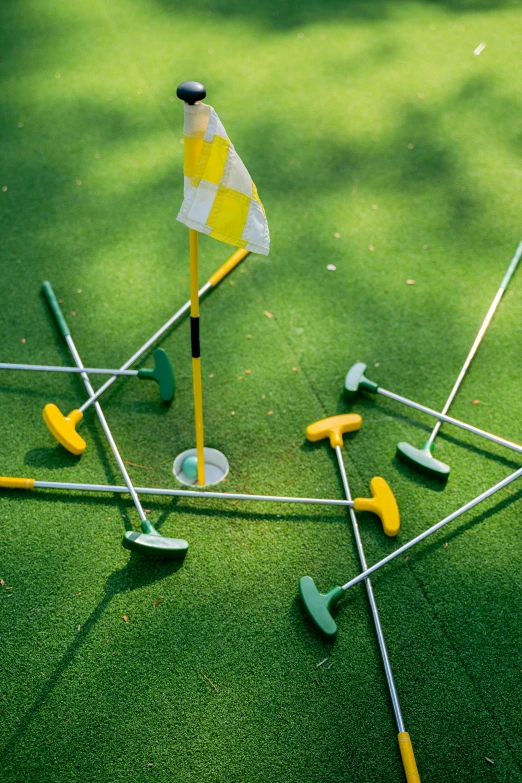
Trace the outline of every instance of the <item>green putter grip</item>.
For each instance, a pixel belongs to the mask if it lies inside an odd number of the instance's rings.
[[[70,335],[70,331],[61,309],[59,305],[50,282],[46,281],[42,285],[42,289],[51,310],[56,320],[63,337],[65,338]]]

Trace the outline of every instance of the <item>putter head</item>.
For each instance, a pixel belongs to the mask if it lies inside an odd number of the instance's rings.
[[[362,425],[362,419],[360,415],[356,414],[342,414],[323,419],[313,423],[306,428],[306,436],[309,441],[315,442],[328,437],[331,445],[334,449],[338,446],[343,447],[343,441],[342,435],[347,432],[358,431]]]
[[[189,545],[187,541],[163,536],[158,533],[152,534],[143,532],[127,531],[122,541],[122,545],[126,549],[148,557],[154,557],[158,559],[180,559],[184,557],[188,551]]]
[[[400,518],[398,506],[394,495],[388,483],[382,477],[374,476],[370,483],[371,498],[354,498],[354,509],[375,513],[380,519],[386,535],[392,537],[397,535],[400,529]]]
[[[175,379],[173,369],[169,358],[164,350],[160,348],[155,350],[153,355],[155,364],[154,369],[141,368],[138,372],[138,377],[148,379],[154,380],[159,384],[161,399],[165,402],[172,402],[175,391]]]
[[[447,481],[450,471],[450,466],[437,459],[432,456],[431,451],[432,444],[424,443],[421,449],[417,449],[406,442],[401,442],[397,445],[396,456],[410,467],[423,473],[431,478],[435,478],[441,481]]]
[[[316,626],[324,635],[332,637],[337,633],[337,626],[329,610],[331,604],[337,601],[344,592],[342,588],[337,586],[325,594],[321,594],[315,584],[313,579],[309,576],[305,576],[300,578],[299,587],[300,595],[309,616]]]
[[[367,365],[361,362],[356,362],[349,370],[345,378],[345,384],[344,388],[346,397],[350,400],[354,399],[356,397],[360,387],[371,392],[377,392],[378,384],[375,383],[366,378],[364,374]]]
[[[87,445],[83,438],[76,431],[76,425],[83,419],[83,414],[79,409],[74,409],[68,416],[64,416],[55,404],[47,404],[44,408],[42,413],[44,421],[51,433],[60,444],[71,453],[75,455],[79,455],[83,453]]]

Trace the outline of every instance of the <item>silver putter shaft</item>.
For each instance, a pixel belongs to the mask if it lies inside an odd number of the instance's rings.
[[[463,365],[446,402],[442,410],[442,414],[446,414],[450,407],[454,398],[486,332],[510,280],[516,269],[522,254],[522,242],[520,242],[504,276],[499,288],[487,313],[473,344]],[[443,422],[440,418],[435,425],[425,445],[430,449]]]
[[[77,367],[67,367],[39,365],[4,363],[0,363],[0,370],[3,369],[27,371],[59,372],[64,373],[80,373],[85,372],[93,374],[106,374],[116,376],[138,376],[139,370],[119,370],[95,368],[86,368],[82,369]]]
[[[272,502],[277,503],[290,503],[316,505],[325,505],[347,507],[353,506],[353,501],[333,499],[262,495],[174,489],[166,488],[135,487],[135,491],[139,494],[158,496],[166,496],[231,500]],[[43,481],[27,478],[0,477],[0,488],[23,489],[43,488],[52,489],[96,492],[129,493],[128,487],[119,485],[112,485]]]

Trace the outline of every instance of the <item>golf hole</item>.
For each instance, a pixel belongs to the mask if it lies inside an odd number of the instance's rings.
[[[220,482],[227,476],[229,469],[229,464],[227,459],[223,453],[216,449],[204,447],[205,473],[205,486],[209,486],[214,485]],[[178,481],[189,486],[197,486],[197,479],[186,476],[183,470],[183,466],[184,462],[187,457],[196,456],[197,452],[195,448],[191,448],[179,454],[176,458],[173,464],[173,472]]]

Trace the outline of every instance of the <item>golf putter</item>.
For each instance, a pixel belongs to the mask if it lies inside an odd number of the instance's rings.
[[[450,466],[434,457],[432,453],[434,442],[443,422],[439,420],[435,425],[428,439],[419,449],[406,442],[400,442],[397,446],[397,457],[410,467],[431,477],[444,481],[448,479],[450,471]],[[507,288],[510,280],[516,269],[522,254],[522,242],[520,242],[486,315],[473,344],[463,365],[446,402],[442,410],[442,415],[447,413],[473,359],[490,324],[504,292]]]
[[[122,370],[95,368],[85,368],[85,372],[92,374],[100,374],[116,376],[136,376],[140,379],[148,379],[156,381],[160,388],[161,399],[165,402],[170,402],[174,399],[175,381],[172,366],[168,357],[163,349],[156,349],[154,356],[155,365],[154,369]],[[8,363],[0,363],[0,370],[34,371],[45,372],[72,373],[80,373],[84,371],[79,368],[55,366]]]
[[[385,480],[375,476],[370,483],[371,498],[357,498],[353,501],[322,498],[314,498],[231,493],[194,490],[185,490],[166,488],[135,487],[136,493],[157,496],[165,496],[236,501],[287,503],[344,507],[354,507],[374,513],[381,519],[385,531],[389,535],[396,535],[399,529],[400,522],[395,500]],[[0,476],[0,488],[24,490],[42,489],[95,492],[129,493],[127,486],[46,481],[37,480],[33,478]]]
[[[51,403],[44,410],[44,419],[52,434],[67,450],[76,455],[82,454],[87,445],[84,439],[77,433],[76,428],[83,418],[83,411],[100,397],[112,384],[119,376],[111,376],[97,391],[92,393],[89,398],[80,409],[74,409],[66,417],[61,413],[57,406]],[[119,370],[126,370],[157,342],[190,308],[190,299],[148,340],[126,361]],[[209,291],[217,286],[250,252],[243,249],[235,252],[209,279],[197,292],[200,299]],[[153,371],[139,370],[142,374]],[[170,368],[172,375],[172,385],[174,382],[172,368]],[[64,319],[63,323],[67,326]]]
[[[122,543],[125,548],[146,555],[167,559],[178,559],[184,557],[189,546],[185,540],[165,537],[158,532],[147,518],[126,469],[99,403],[95,401],[95,409],[114,456],[135,506],[141,521],[142,532],[126,531]],[[62,312],[54,295],[51,285],[47,283],[45,293],[62,335],[65,340],[76,365],[83,370],[83,365]],[[88,394],[92,396],[93,390],[85,370],[81,376]]]
[[[522,468],[520,468],[507,477],[419,535],[414,538],[370,567],[365,568],[360,574],[341,586],[336,586],[324,594],[320,593],[312,578],[308,576],[302,577],[300,581],[300,589],[301,595],[306,602],[309,615],[318,628],[324,633],[324,628],[331,629],[330,635],[335,634],[337,627],[330,613],[330,609],[347,590],[364,580],[375,572],[419,543],[455,519],[459,517],[516,480],[522,477]]]
[[[386,678],[398,731],[398,741],[407,783],[421,783],[409,734],[406,732],[398,695],[396,688],[376,602],[370,580],[366,577],[365,584]],[[342,454],[343,433],[358,430],[363,422],[360,416],[355,421],[353,413],[345,416],[336,416],[324,419],[309,426],[306,431],[307,440],[317,441],[328,437],[331,447],[335,450],[342,479],[346,498],[351,501],[351,495]],[[333,594],[325,597],[320,595],[310,577],[303,577],[300,581],[300,594],[308,613],[316,625],[328,636],[336,633],[337,627],[328,609],[328,603],[335,599],[335,592],[341,588],[334,588]],[[356,500],[354,506],[349,508],[350,516],[361,567],[366,572],[367,566],[361,537],[355,513]],[[393,500],[396,510],[396,504],[390,489],[389,494]],[[398,508],[396,512],[398,522]]]
[[[469,424],[465,423],[446,414],[440,413],[426,406],[383,388],[364,375],[367,365],[361,362],[356,362],[349,370],[345,379],[345,395],[348,400],[352,401],[360,390],[376,393],[396,401],[434,417],[441,421],[449,423],[497,444],[508,448],[520,454],[522,453],[522,446],[499,436],[495,435]]]

